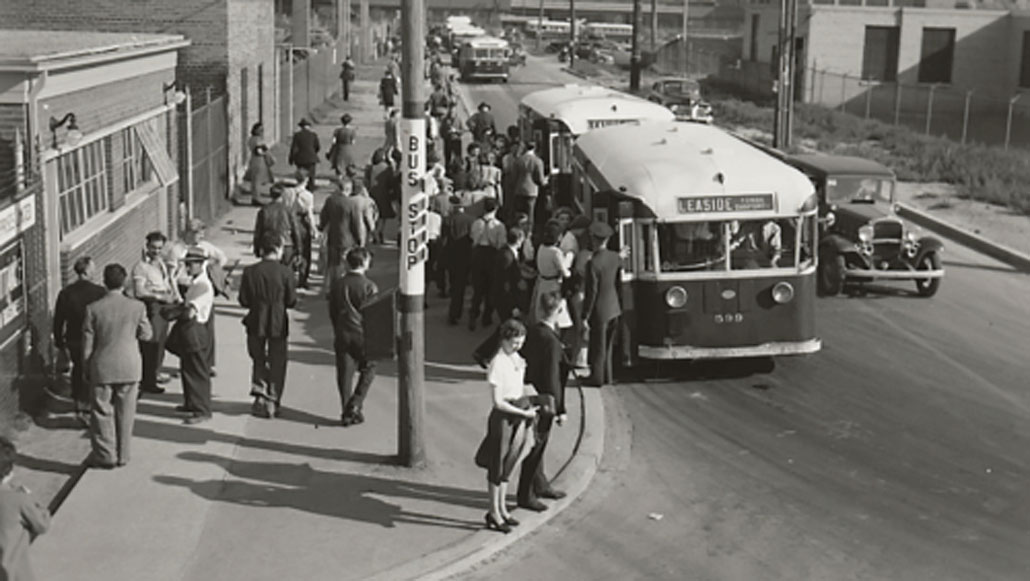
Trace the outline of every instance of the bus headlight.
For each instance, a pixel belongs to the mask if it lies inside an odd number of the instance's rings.
[[[668,289],[665,294],[665,298],[667,305],[671,308],[681,308],[686,304],[688,297],[686,290],[679,286],[673,286]]]
[[[779,282],[772,288],[772,296],[775,302],[779,304],[784,304],[790,302],[794,297],[794,290],[791,284],[787,282]]]
[[[858,233],[858,237],[861,242],[866,243],[870,242],[873,237],[873,227],[867,224],[859,228]]]

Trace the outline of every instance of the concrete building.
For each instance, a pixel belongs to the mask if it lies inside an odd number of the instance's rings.
[[[179,205],[177,160],[179,149],[174,86],[179,51],[190,44],[182,35],[79,32],[36,30],[0,30],[0,282],[0,407],[10,411],[14,405],[13,385],[21,385],[22,396],[32,400],[41,390],[26,390],[27,378],[42,376],[52,360],[50,319],[58,291],[73,278],[72,265],[80,256],[91,255],[100,267],[116,261],[129,268],[139,259],[144,235],[151,230],[173,231]]]
[[[800,101],[836,106],[865,98],[875,89],[877,100],[892,100],[894,86],[905,86],[907,91],[901,98],[919,96],[925,104],[925,93],[936,90],[939,105],[963,102],[954,98],[974,89],[979,103],[994,101],[1004,104],[1019,91],[1030,86],[1030,12],[1010,10],[1004,4],[963,0],[825,0],[798,4],[797,96]],[[769,92],[774,77],[778,38],[779,4],[768,0],[752,0],[745,8],[744,58],[736,77],[756,90]]]

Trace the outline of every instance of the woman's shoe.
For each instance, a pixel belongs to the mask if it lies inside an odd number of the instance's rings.
[[[508,525],[513,527],[519,525],[520,521],[511,516],[508,516],[504,517],[504,522]]]
[[[496,530],[505,534],[511,533],[512,528],[505,522],[499,522],[494,519],[493,515],[488,512],[485,516],[486,529],[491,530]]]

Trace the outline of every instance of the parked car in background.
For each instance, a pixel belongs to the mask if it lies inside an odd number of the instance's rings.
[[[927,236],[896,217],[894,203],[895,175],[890,169],[874,161],[858,157],[815,154],[785,156],[786,162],[806,173],[815,185],[819,203],[820,221],[817,280],[821,294],[829,296],[838,294],[848,285],[859,285],[876,280],[913,280],[919,296],[930,297],[938,292],[944,273],[941,265],[942,241],[932,236]]]
[[[710,105],[702,100],[700,86],[697,80],[684,77],[667,77],[653,83],[647,97],[651,101],[661,104],[674,112],[678,119],[708,123],[713,121],[712,109]]]

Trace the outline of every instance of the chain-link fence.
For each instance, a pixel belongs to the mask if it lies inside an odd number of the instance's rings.
[[[800,100],[838,109],[868,119],[875,119],[895,125],[901,125],[929,135],[945,137],[963,143],[969,142],[1026,148],[1030,147],[1030,126],[1026,122],[1030,117],[1030,98],[1021,101],[1019,92],[1007,100],[977,94],[976,90],[964,90],[947,85],[925,84],[880,83],[863,80],[858,77],[813,68],[807,70]]]

